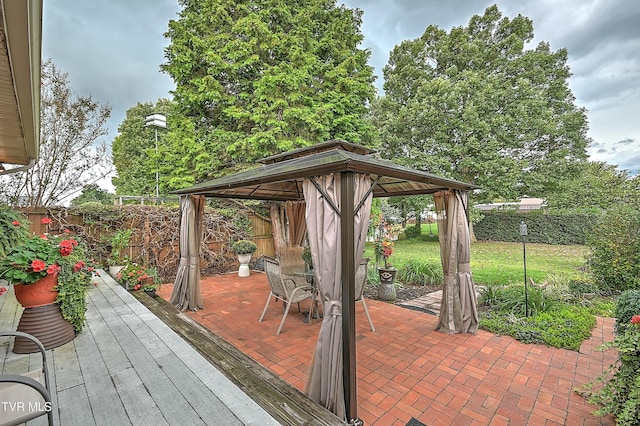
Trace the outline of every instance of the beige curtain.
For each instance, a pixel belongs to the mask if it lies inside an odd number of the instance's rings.
[[[444,276],[444,282],[439,321],[437,330],[451,334],[465,332],[476,333],[478,324],[477,303],[470,267],[470,239],[469,226],[466,214],[467,195],[459,191],[450,190],[434,193],[434,203],[437,214],[438,230],[440,245],[441,260]]]
[[[175,281],[170,303],[182,312],[188,309],[195,311],[204,308],[200,287],[199,251],[202,235],[202,219],[205,203],[204,196],[180,196],[181,219],[180,224],[180,262]]]
[[[345,419],[345,403],[343,381],[342,300],[342,266],[340,214],[333,209],[331,203],[340,210],[340,174],[332,174],[314,178],[318,188],[308,179],[304,180],[303,187],[306,203],[306,217],[309,241],[320,294],[323,300],[324,316],[310,369],[305,391],[312,400],[328,409],[341,418]],[[355,175],[354,190],[354,206],[357,207],[366,194],[366,200],[353,219],[345,219],[354,221],[355,265],[359,265],[362,259],[370,215],[372,195],[367,192],[372,184],[368,175]]]
[[[289,238],[288,245],[293,247],[302,246],[307,230],[305,216],[306,206],[304,201],[287,201],[285,204],[285,211],[289,226]]]

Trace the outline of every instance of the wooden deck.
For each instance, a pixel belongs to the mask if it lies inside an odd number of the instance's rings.
[[[46,352],[54,391],[54,423],[64,426],[111,425],[277,425],[281,423],[270,415],[132,295],[114,282],[105,272],[96,280],[97,286],[89,290],[86,328],[72,341]],[[28,371],[30,363],[36,362],[40,355],[16,355],[11,350],[13,341],[3,337],[0,341],[0,372],[18,374]],[[0,330],[15,330],[22,310],[15,300],[12,287],[0,299]],[[47,424],[45,415],[28,424]]]

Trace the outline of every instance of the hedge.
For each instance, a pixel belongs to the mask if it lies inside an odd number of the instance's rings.
[[[592,212],[584,213],[553,213],[538,211],[524,213],[515,211],[495,211],[483,212],[483,218],[479,222],[474,224],[475,235],[478,240],[493,241],[518,242],[523,240],[520,234],[520,224],[522,220],[526,223],[528,232],[527,240],[528,242],[558,245],[585,244],[588,236],[595,228],[599,218],[598,214]]]

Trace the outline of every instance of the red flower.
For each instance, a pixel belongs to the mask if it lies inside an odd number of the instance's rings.
[[[16,226],[17,227],[21,226],[20,225],[20,222],[16,220],[14,220],[13,222],[12,220],[12,225]]]
[[[52,220],[50,218],[46,217],[41,219],[41,224],[46,225],[51,224],[52,222]]]
[[[633,324],[640,325],[640,315],[635,315],[631,318],[630,322]]]
[[[76,245],[77,247],[78,243],[75,239],[71,238],[68,240],[74,248]]]
[[[73,268],[74,272],[78,272],[82,269],[84,268],[85,264],[83,261],[80,261],[76,263]]]
[[[48,238],[46,234],[40,234],[39,237],[40,238],[43,240],[48,240]]]
[[[141,284],[137,284],[132,288],[135,290],[139,290],[141,288]]]
[[[51,264],[47,269],[47,274],[50,275],[56,275],[60,272],[61,268],[61,267],[56,264]]]
[[[47,267],[44,261],[38,259],[34,259],[36,260],[33,260],[31,266],[34,272],[40,272],[46,269]]]
[[[60,249],[59,248],[61,256],[68,256],[72,253],[73,249],[73,245],[72,240],[62,240],[59,245]]]
[[[0,287],[0,296],[4,294],[7,290],[7,288],[5,287]]]

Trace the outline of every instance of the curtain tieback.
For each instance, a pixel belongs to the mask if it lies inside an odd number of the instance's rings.
[[[199,257],[195,256],[189,256],[188,258],[186,257],[181,257],[180,260],[180,266],[193,266],[198,265],[199,261]]]
[[[470,267],[470,263],[460,263],[458,266],[458,272],[461,273],[466,273],[471,272]]]
[[[325,308],[324,306],[325,311],[328,315],[337,316],[341,316],[341,301],[339,300],[330,300],[325,302]]]

